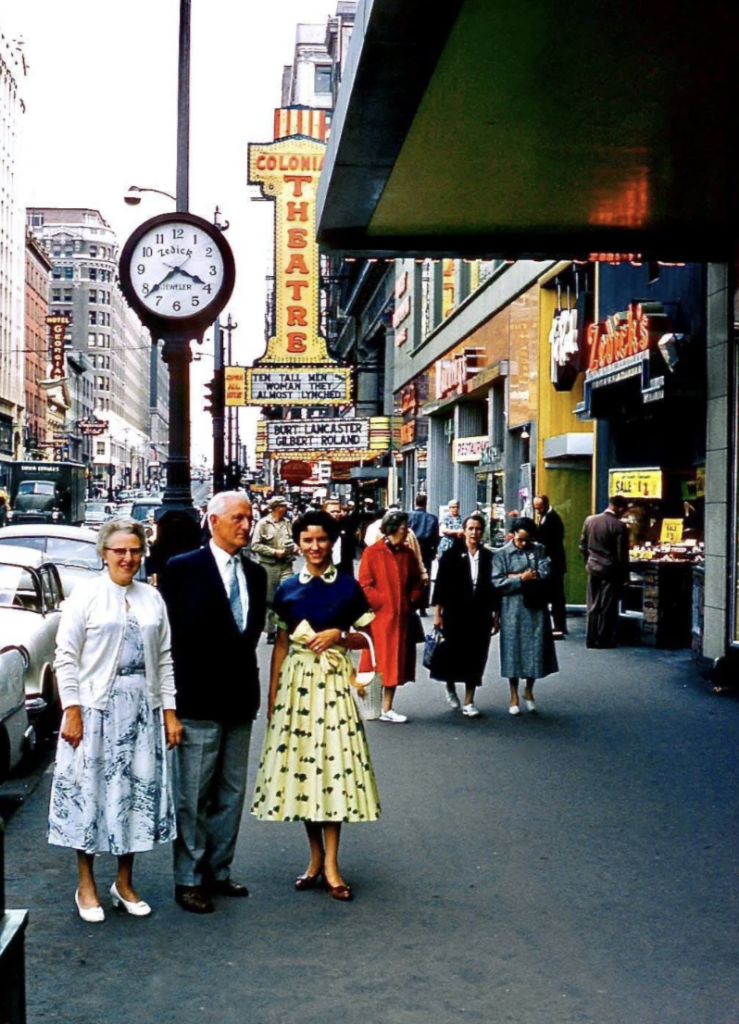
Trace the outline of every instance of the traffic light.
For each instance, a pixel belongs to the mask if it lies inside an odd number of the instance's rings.
[[[215,414],[216,398],[215,392],[216,388],[216,381],[215,378],[205,383],[205,402],[204,411],[213,415]]]
[[[223,417],[225,405],[224,396],[224,376],[222,370],[216,370],[213,379],[205,384],[206,402],[204,409],[214,417]]]

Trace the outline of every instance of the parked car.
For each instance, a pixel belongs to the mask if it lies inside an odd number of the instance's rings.
[[[0,649],[0,782],[4,781],[10,772],[14,768],[28,755],[32,753],[36,745],[35,729],[29,722],[26,706],[24,684],[27,660],[24,652],[18,646],[8,646]]]
[[[132,499],[126,501],[122,501],[117,504],[115,511],[115,518],[124,517],[130,517],[132,509],[134,503]]]
[[[136,499],[133,503],[131,511],[131,517],[141,523],[146,523],[149,517],[150,511],[155,510],[162,505],[162,499],[148,496],[146,498]]]
[[[41,718],[44,727],[48,727],[58,720],[58,694],[53,667],[56,636],[60,620],[63,591],[57,567],[43,553],[29,548],[6,545],[0,548],[0,649],[11,646],[18,646],[26,659],[24,678],[27,711],[32,721]]]
[[[114,505],[110,503],[97,500],[89,500],[85,502],[84,525],[92,529],[99,529],[102,524],[114,515]]]
[[[64,595],[68,597],[76,583],[85,578],[89,578],[90,573],[100,573],[103,568],[102,560],[96,550],[97,540],[97,533],[90,529],[81,527],[34,525],[8,526],[0,531],[0,552],[5,545],[21,546],[43,552],[48,560],[54,563],[58,568]]]

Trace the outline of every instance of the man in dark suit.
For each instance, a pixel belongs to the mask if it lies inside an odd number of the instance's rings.
[[[339,534],[332,550],[333,563],[339,571],[352,576],[354,575],[354,560],[356,545],[355,520],[343,512],[338,498],[329,498],[322,504],[322,509],[334,518],[339,526]]]
[[[173,761],[178,834],[173,846],[175,899],[183,909],[195,913],[213,912],[212,895],[248,896],[247,888],[229,877],[244,803],[250,735],[260,700],[256,647],[265,624],[267,579],[265,569],[242,555],[252,527],[252,507],[243,492],[221,492],[210,501],[207,514],[212,539],[202,548],[170,559],[160,585],[170,618],[177,693],[177,712],[183,724],[183,739]]]
[[[414,511],[409,516],[408,526],[418,540],[422,559],[427,575],[431,578],[431,566],[439,545],[439,522],[437,517],[427,511],[427,496],[424,492],[416,495]],[[429,601],[430,583],[425,589],[421,614],[425,614]]]
[[[610,498],[608,508],[601,514],[590,516],[584,522],[580,543],[580,550],[585,560],[588,577],[587,600],[587,622],[586,645],[593,648],[606,648],[615,646],[616,629],[618,618],[618,603],[621,591],[629,575],[629,529],[621,520],[628,506],[626,499],[619,494]]]
[[[566,601],[564,583],[567,567],[564,540],[565,531],[563,522],[556,510],[551,507],[548,496],[544,495],[536,495],[533,500],[534,517],[536,525],[536,540],[543,544],[551,564],[549,583],[549,592],[554,639],[561,639],[567,634]]]

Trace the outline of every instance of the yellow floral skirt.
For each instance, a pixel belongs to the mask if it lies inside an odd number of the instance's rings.
[[[344,650],[328,667],[326,661],[304,647],[291,644],[282,666],[274,711],[268,723],[251,812],[260,820],[330,822],[374,821],[380,817],[379,796],[364,729],[355,707],[350,680],[354,671],[350,657]]]

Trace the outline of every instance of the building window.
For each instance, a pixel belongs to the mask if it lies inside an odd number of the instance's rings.
[[[98,273],[96,269],[91,267],[90,269],[89,267],[89,280],[93,281],[97,279],[97,275]]]
[[[72,290],[64,288],[64,295],[63,302],[72,302]]]
[[[52,302],[61,302],[61,289],[57,288],[53,288],[51,294],[51,298]]]
[[[97,296],[97,289],[89,289],[89,302],[93,303],[97,303],[98,299]]]
[[[97,315],[96,311],[89,311],[88,316],[88,321],[90,325],[97,325]]]
[[[92,257],[97,257],[97,255],[98,249],[96,245],[90,245],[89,250],[89,255]]]
[[[62,268],[54,266],[53,271],[53,279],[58,280],[62,279]]]
[[[316,94],[330,94],[332,90],[332,69],[330,64],[324,65],[315,65],[315,77],[314,82]]]
[[[74,268],[72,266],[63,268],[63,273],[64,279],[68,280],[72,280],[74,275]]]
[[[97,336],[95,332],[89,332],[88,335],[88,347],[96,347],[97,343]]]
[[[103,441],[98,441],[96,444],[96,451],[97,455],[105,456],[106,451],[106,443]]]

